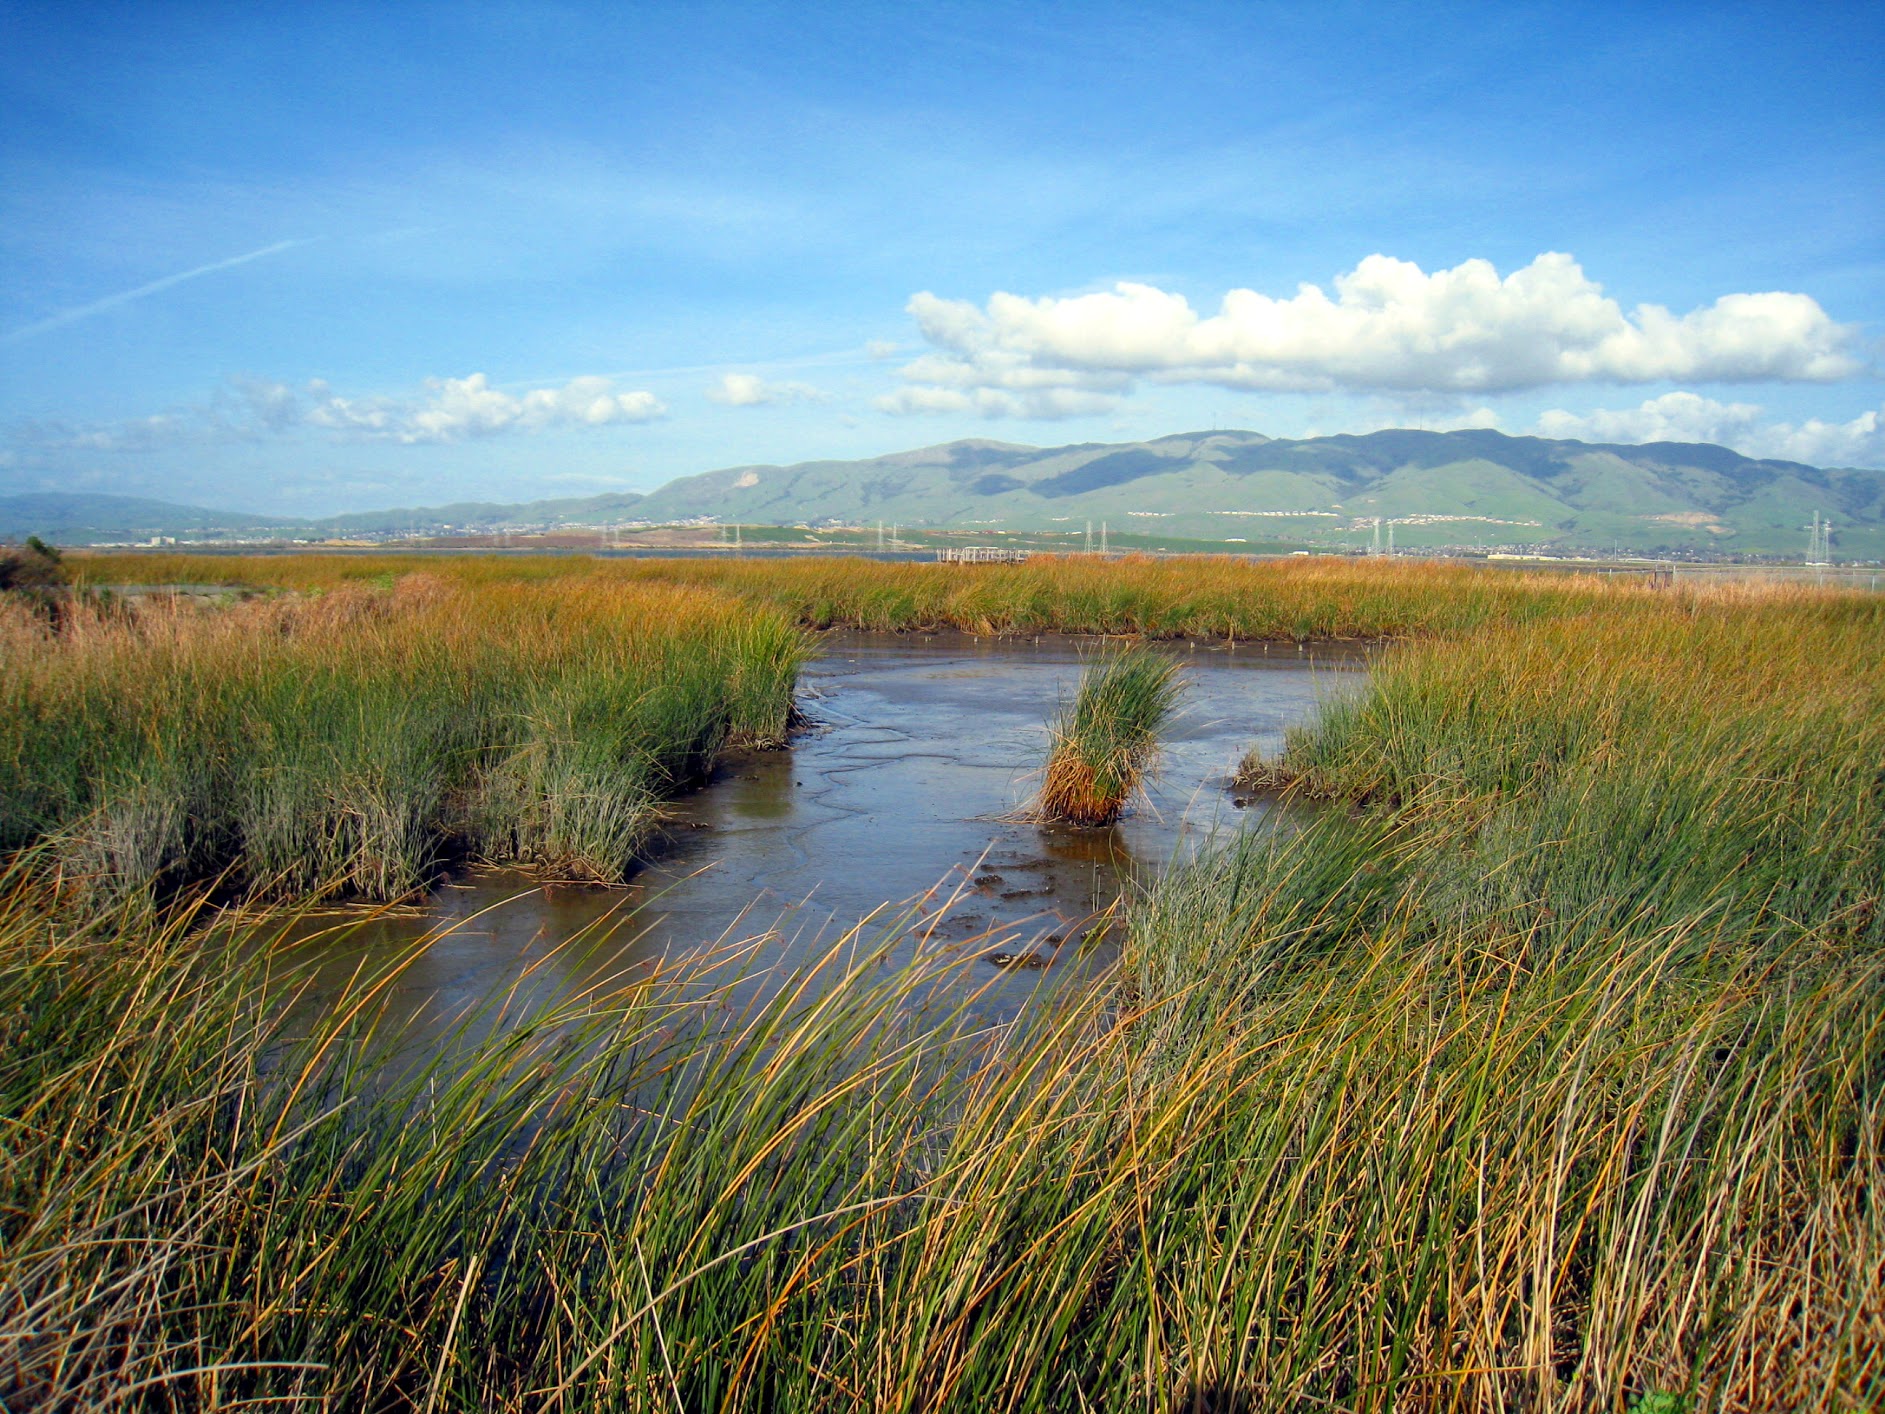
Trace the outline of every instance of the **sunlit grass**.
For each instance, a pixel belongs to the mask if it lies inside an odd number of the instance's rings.
[[[1258,561],[1229,557],[1091,559],[1043,556],[1021,565],[955,566],[828,558],[778,560],[376,555],[114,555],[70,556],[73,573],[97,584],[239,584],[278,589],[329,587],[421,572],[469,585],[542,583],[598,577],[626,582],[699,585],[728,590],[777,607],[808,627],[904,631],[947,628],[982,634],[1060,632],[1271,641],[1390,637],[1460,631],[1489,623],[1523,623],[1574,612],[1601,601],[1660,602],[1655,591],[1597,578],[1484,570],[1446,564],[1322,558]]]
[[[1110,825],[1122,815],[1156,754],[1160,734],[1175,711],[1181,687],[1177,660],[1140,647],[1107,650],[1094,657],[1084,670],[1073,704],[1055,720],[1037,810],[1043,817],[1084,826]]]
[[[292,895],[333,892],[388,899],[412,890],[453,854],[531,863],[565,876],[620,879],[655,824],[658,802],[701,775],[727,744],[782,741],[802,649],[797,632],[776,613],[711,590],[566,579],[554,585],[466,584],[415,574],[384,588],[362,583],[319,593],[200,608],[167,602],[70,606],[56,628],[24,606],[0,604],[9,668],[0,684],[0,850],[47,842],[66,880],[103,894],[146,893],[211,879]]]
[[[1885,653],[1885,600],[1799,591],[1753,599],[1673,601],[1661,615],[1594,613],[1523,629],[1491,628],[1452,640],[1398,645],[1381,658],[1364,693],[1327,706],[1313,728],[1294,732],[1280,760],[1246,763],[1252,781],[1394,808],[1429,841],[1427,873],[1444,884],[1464,920],[1532,913],[1544,938],[1579,929],[1605,936],[1691,918],[1745,937],[1796,937],[1815,929],[1875,942],[1885,937]]]
[[[1135,919],[1116,981],[992,1030],[933,1009],[954,964],[936,952],[886,974],[876,935],[841,940],[813,970],[742,1008],[732,960],[652,969],[530,1011],[494,1000],[435,1064],[377,1070],[399,1041],[380,1019],[396,975],[361,976],[307,1034],[285,1034],[276,1002],[295,967],[176,933],[58,941],[12,902],[1,911],[0,1388],[11,1407],[129,1402],[180,1408],[299,1397],[347,1407],[949,1409],[1403,1407],[1614,1409],[1633,1390],[1682,1389],[1702,1408],[1867,1407],[1885,1380],[1885,1222],[1869,1195],[1884,1156],[1885,958],[1829,933],[1768,950],[1691,919],[1539,954],[1528,926],[1456,929],[1404,872],[1327,826],[1168,879]]]
[[[860,931],[799,976],[742,986],[768,940],[522,1009],[501,991],[434,1056],[403,1057],[389,997],[417,952],[357,979],[311,1023],[282,1004],[302,976],[296,953],[237,946],[208,917],[96,901],[85,918],[47,904],[83,835],[54,829],[0,881],[0,1399],[9,1407],[512,1409],[1620,1409],[1654,1391],[1698,1410],[1877,1409],[1885,1390],[1885,778],[1885,607],[1847,594],[1702,595],[1350,566],[1287,566],[1288,573],[1037,564],[1007,580],[911,567],[686,565],[579,573],[568,561],[473,563],[381,590],[376,559],[363,585],[187,618],[83,619],[54,647],[39,620],[0,620],[0,648],[34,668],[7,700],[15,772],[36,819],[69,820],[68,798],[118,809],[126,841],[180,799],[188,819],[292,771],[289,742],[412,800],[433,733],[514,734],[430,798],[533,823],[497,852],[602,853],[549,805],[649,740],[664,744],[646,790],[673,789],[721,741],[783,723],[795,621],[1179,632],[1216,622],[1436,635],[1390,649],[1360,696],[1330,705],[1262,774],[1331,805],[1168,874],[1131,908],[1114,968],[1000,1026],[978,1022],[973,985],[950,955]],[[300,591],[362,562],[250,561]]]

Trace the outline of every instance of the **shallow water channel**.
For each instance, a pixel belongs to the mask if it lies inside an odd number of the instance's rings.
[[[1187,684],[1147,797],[1118,825],[1098,831],[1039,825],[1022,818],[1047,748],[1049,718],[1073,696],[1090,642],[1068,637],[994,640],[961,635],[831,634],[800,678],[800,704],[810,722],[785,750],[736,754],[705,787],[671,806],[669,835],[654,860],[624,889],[542,883],[517,872],[480,869],[447,882],[422,909],[313,913],[294,924],[289,937],[323,934],[320,995],[363,965],[406,955],[421,937],[431,940],[403,971],[391,1004],[415,1044],[498,992],[526,1001],[596,985],[663,955],[760,939],[752,954],[762,968],[806,965],[863,919],[866,940],[887,936],[895,919],[908,919],[883,957],[893,967],[923,935],[959,948],[983,1016],[1002,1016],[1039,988],[1078,976],[1112,951],[1094,926],[1136,879],[1267,817],[1274,802],[1234,796],[1228,778],[1250,746],[1273,750],[1327,698],[1360,685],[1363,652],[1347,645],[1175,645]]]

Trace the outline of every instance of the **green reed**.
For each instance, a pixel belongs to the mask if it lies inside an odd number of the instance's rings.
[[[287,894],[338,892],[391,899],[419,886],[452,854],[531,863],[578,877],[620,879],[656,824],[659,802],[701,776],[726,745],[782,741],[803,646],[780,615],[706,590],[590,583],[465,586],[410,575],[389,589],[355,586],[311,596],[196,608],[155,602],[139,609],[74,607],[57,630],[6,605],[9,667],[0,694],[0,851],[52,840],[54,865],[70,880],[103,894],[160,892],[210,879]]]
[[[934,1002],[959,965],[933,952],[890,974],[876,964],[888,938],[860,932],[744,1003],[752,952],[648,968],[533,1009],[494,1000],[432,1059],[401,1059],[385,1002],[403,964],[356,980],[309,1028],[283,1029],[296,962],[168,932],[144,943],[102,927],[96,942],[48,937],[29,908],[6,909],[0,1056],[0,1394],[11,1407],[107,1402],[163,1409],[316,1400],[346,1407],[960,1409],[1505,1406],[1614,1410],[1633,1392],[1680,1390],[1703,1408],[1864,1407],[1885,1389],[1885,1220],[1867,1196],[1885,1150],[1885,955],[1825,933],[1766,950],[1689,920],[1537,954],[1529,927],[1456,929],[1409,869],[1334,815],[1168,878],[1135,915],[1116,981],[990,1029]]]
[[[1175,711],[1182,686],[1176,659],[1137,646],[1104,651],[1085,667],[1073,704],[1053,723],[1051,746],[1037,808],[1044,817],[1090,827],[1114,823],[1123,812],[1156,754],[1159,736]]]
[[[542,1409],[1621,1409],[1652,1396],[1697,1410],[1876,1409],[1885,1398],[1885,1068],[1881,611],[1860,598],[1807,593],[1743,599],[1594,591],[1521,630],[1505,611],[1389,654],[1358,699],[1329,707],[1264,774],[1334,801],[1167,875],[1131,908],[1117,963],[1098,985],[1041,998],[1012,1024],[983,1024],[963,965],[918,946],[905,969],[880,965],[894,937],[861,928],[799,975],[755,977],[769,940],[653,966],[532,1007],[500,994],[430,1056],[406,1057],[390,995],[417,952],[358,978],[311,1022],[284,1002],[303,981],[295,951],[231,946],[205,916],[50,910],[48,858],[21,859],[0,885],[0,1398],[10,1407]],[[533,743],[587,740],[595,702],[535,656],[527,614],[501,636],[512,664],[533,664]],[[153,675],[146,713],[99,737],[100,760],[135,764],[138,730],[225,677]],[[173,750],[164,769],[214,800],[219,757]],[[587,767],[547,751],[514,788],[531,793]],[[109,674],[75,678],[59,702],[116,691]]]
[[[1305,792],[1371,801],[1422,836],[1422,874],[1465,922],[1533,917],[1541,938],[1643,931],[1683,918],[1729,929],[1738,937],[1786,940],[1820,929],[1874,942],[1885,937],[1885,780],[1877,764],[1885,760],[1885,604],[1868,597],[1798,593],[1750,599],[1676,601],[1660,616],[1596,612],[1519,631],[1495,627],[1445,642],[1398,645],[1380,661],[1364,694],[1327,707],[1313,727],[1294,733],[1280,761],[1247,763],[1248,778]]]

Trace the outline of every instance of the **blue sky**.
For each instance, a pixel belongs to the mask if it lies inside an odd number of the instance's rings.
[[[1885,465],[1879,338],[1885,327],[1885,11],[1878,6],[894,5],[84,5],[0,5],[0,492],[94,489],[282,513],[647,489],[675,476],[743,462],[865,456],[968,435],[1039,444],[1142,438],[1218,424],[1284,435],[1467,423],[1623,442],[1671,435],[1830,464]]]

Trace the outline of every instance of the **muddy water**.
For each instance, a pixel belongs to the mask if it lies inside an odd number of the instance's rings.
[[[1290,646],[1178,647],[1188,686],[1147,798],[1117,826],[1099,831],[1037,825],[1022,818],[1047,747],[1047,719],[1074,694],[1087,644],[1077,639],[989,640],[960,636],[831,634],[801,678],[801,702],[811,724],[786,750],[743,754],[728,762],[705,788],[676,805],[662,852],[626,889],[541,884],[516,873],[480,871],[446,884],[425,908],[395,915],[310,917],[295,932],[326,931],[324,972],[335,984],[359,964],[406,953],[417,938],[437,933],[401,976],[397,1002],[418,1039],[494,993],[514,990],[521,1000],[603,982],[664,954],[760,938],[754,956],[792,968],[811,959],[863,919],[869,941],[891,935],[893,919],[908,920],[883,959],[894,966],[922,934],[958,947],[987,1014],[1000,1015],[1044,983],[1060,986],[1109,954],[1093,925],[1136,879],[1264,817],[1272,804],[1234,797],[1227,778],[1252,744],[1272,750],[1326,698],[1359,685],[1359,652]]]

